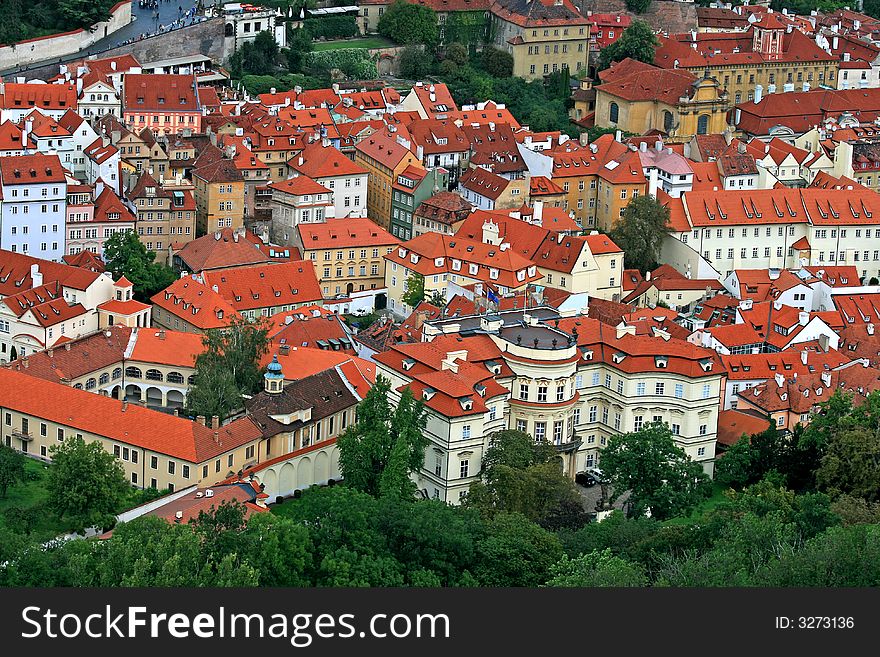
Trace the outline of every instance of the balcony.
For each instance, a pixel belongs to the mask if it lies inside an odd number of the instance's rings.
[[[12,430],[12,436],[17,439],[29,442],[33,441],[33,435],[29,431],[27,432],[20,430]]]
[[[575,434],[568,442],[560,443],[558,444],[554,443],[554,446],[559,453],[569,453],[577,451],[584,441]]]

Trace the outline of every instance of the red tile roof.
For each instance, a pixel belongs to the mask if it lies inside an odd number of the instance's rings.
[[[78,290],[86,290],[99,277],[99,273],[82,268],[40,259],[23,254],[0,249],[0,295],[9,296],[31,288],[33,284],[31,277],[31,268],[36,264],[43,275],[43,285],[58,281],[62,286]]]
[[[376,246],[386,246],[399,244],[400,240],[367,218],[332,218],[322,223],[299,223],[297,227],[304,250]]]
[[[149,111],[165,112],[198,111],[200,107],[197,91],[197,84],[195,76],[191,75],[164,74],[158,75],[136,74],[127,74],[124,79],[124,110],[129,112],[142,110]]]
[[[295,170],[304,175],[316,180],[323,178],[342,176],[367,175],[367,170],[344,155],[337,149],[331,146],[324,147],[320,140],[306,146],[290,163]]]
[[[305,175],[298,175],[287,180],[272,183],[267,186],[271,189],[276,190],[289,194],[299,196],[304,195],[316,195],[323,194],[332,195],[332,191]]]
[[[8,83],[4,85],[3,92],[0,96],[0,108],[11,110],[37,108],[48,111],[65,111],[70,108],[77,109],[77,96],[75,84],[17,83]]]
[[[268,262],[269,260],[253,243],[244,237],[241,233],[230,228],[225,228],[188,242],[180,251],[174,254],[182,260],[187,270],[196,273],[210,269],[219,269],[242,265]]]
[[[62,184],[66,180],[63,168],[58,155],[31,154],[12,157],[0,158],[0,180],[3,186],[41,184],[57,182]]]
[[[164,290],[158,293],[151,298],[152,303],[163,310],[179,317],[188,323],[203,330],[226,327],[234,317],[238,316],[236,309],[223,298],[220,294],[191,276],[187,276],[176,281]]]
[[[315,302],[320,302],[323,298],[315,273],[314,265],[307,260],[280,263],[272,263],[237,267],[219,270],[210,270],[202,273],[207,286],[217,286],[220,295],[234,308],[239,311]]]
[[[732,409],[719,411],[718,422],[717,442],[728,447],[735,444],[745,435],[749,437],[762,433],[771,426],[769,419],[757,412]]]

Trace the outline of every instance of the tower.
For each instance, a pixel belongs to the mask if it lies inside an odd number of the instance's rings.
[[[264,375],[264,392],[271,394],[280,394],[283,390],[284,376],[282,371],[282,367],[277,358],[277,354],[275,354]]]

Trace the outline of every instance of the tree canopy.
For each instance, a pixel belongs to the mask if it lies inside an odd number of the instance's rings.
[[[438,20],[436,12],[431,8],[406,2],[402,0],[396,0],[392,5],[386,8],[378,23],[378,32],[400,44],[408,45],[419,44],[432,48],[437,45],[439,38]]]
[[[105,450],[99,441],[88,442],[78,437],[69,437],[59,445],[54,445],[49,449],[54,465],[50,468],[46,486],[49,494],[48,505],[60,517],[70,520],[78,530],[94,526],[109,527],[115,522],[113,515],[126,496],[129,488],[121,465],[117,458]]]
[[[388,397],[391,387],[389,380],[378,375],[375,383],[357,409],[357,422],[349,426],[337,441],[340,452],[340,468],[347,485],[373,496],[386,496],[403,499],[411,498],[417,489],[409,476],[422,467],[428,440],[424,434],[426,419],[422,401],[414,398],[408,387],[402,392],[396,408],[392,410]]]
[[[629,202],[622,216],[613,227],[609,234],[614,241],[624,252],[625,266],[645,272],[656,267],[664,240],[671,231],[669,220],[670,210],[649,195],[642,195]]]
[[[425,279],[423,275],[415,271],[405,280],[405,291],[401,298],[404,304],[414,308],[425,299]]]
[[[162,290],[175,281],[177,277],[173,269],[164,264],[156,261],[156,253],[147,249],[134,230],[114,232],[104,243],[103,256],[106,268],[117,278],[124,276],[133,284],[135,297],[139,300],[146,302],[156,293]]]
[[[655,51],[658,41],[651,27],[646,21],[634,20],[631,24],[614,43],[608,45],[600,51],[597,66],[597,71],[601,71],[610,67],[612,63],[629,58],[646,63],[654,63]],[[642,3],[646,0],[629,0]]]
[[[642,515],[650,508],[651,516],[662,520],[681,515],[685,515],[710,494],[711,488],[708,477],[700,464],[692,460],[674,441],[670,429],[663,423],[651,423],[636,432],[613,436],[602,453],[601,461],[602,471],[613,483],[615,498],[630,490],[629,515],[634,516]]]
[[[25,480],[25,457],[19,452],[5,445],[0,445],[0,498],[6,498],[8,489],[20,482]]]
[[[261,359],[269,350],[268,329],[261,321],[235,317],[225,329],[209,329],[203,337],[204,351],[196,357],[194,379],[187,396],[187,406],[191,414],[197,415],[226,417],[230,411],[242,406],[242,396],[257,393],[263,385]]]

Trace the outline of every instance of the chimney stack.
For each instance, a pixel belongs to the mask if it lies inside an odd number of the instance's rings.
[[[204,415],[198,415],[196,418],[196,422],[204,426],[205,425],[205,421],[206,419]]]
[[[220,421],[219,416],[215,415],[214,414],[211,418],[211,428],[214,429],[219,429],[220,425]]]

